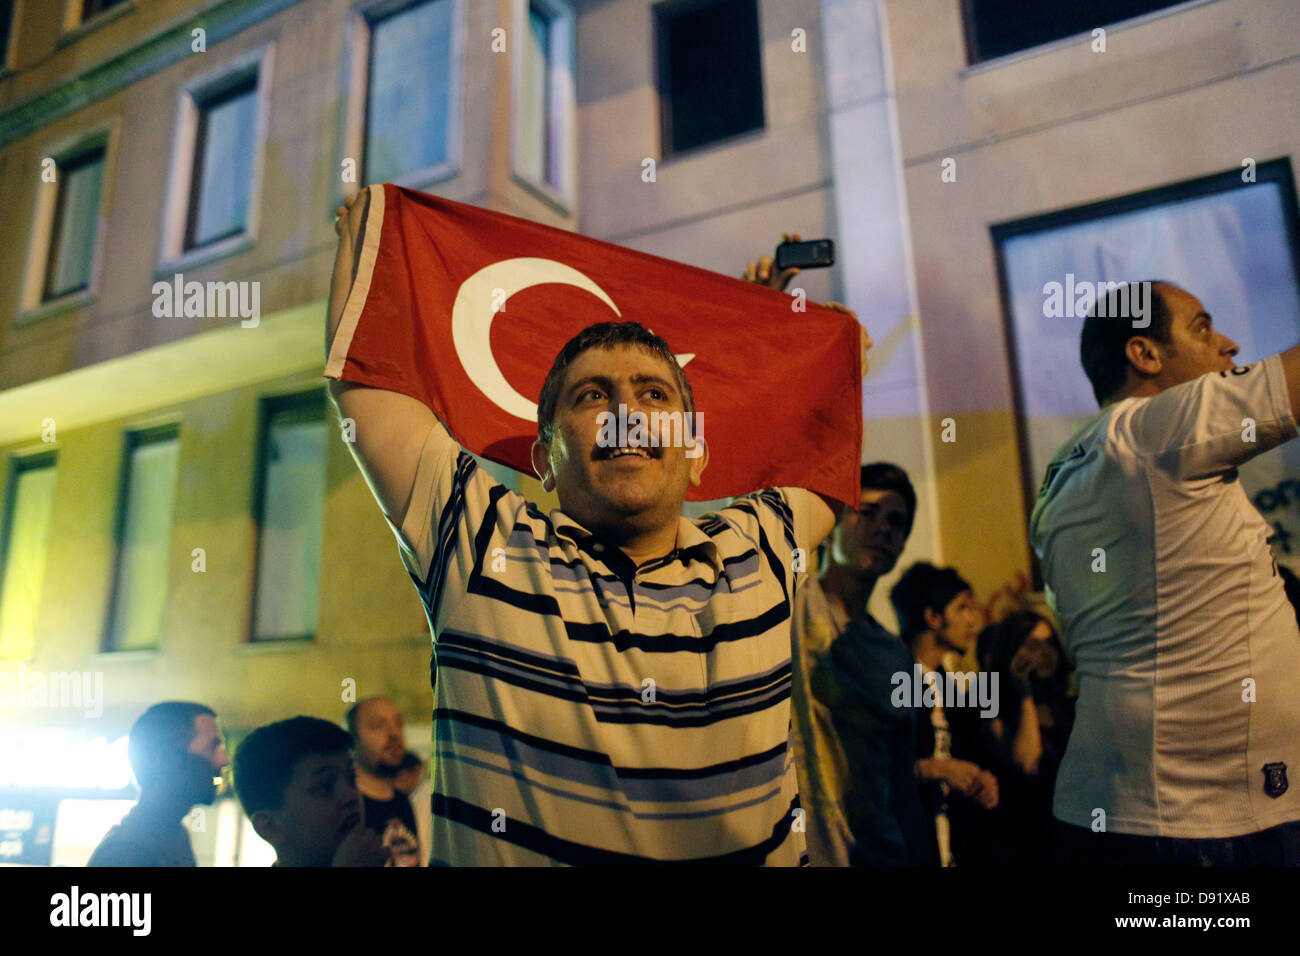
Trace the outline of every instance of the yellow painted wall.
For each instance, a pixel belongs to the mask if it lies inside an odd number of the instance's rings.
[[[218,710],[227,729],[239,730],[302,713],[340,720],[346,705],[341,699],[342,680],[353,678],[359,696],[387,692],[411,718],[428,721],[429,634],[420,602],[396,551],[395,541],[331,419],[318,632],[313,642],[248,643],[256,535],[253,511],[259,397],[318,385],[320,379],[309,372],[156,410],[179,418],[181,445],[167,597],[158,650],[101,653],[114,565],[114,533],[124,429],[156,420],[153,414],[57,433],[57,485],[44,590],[37,623],[37,649],[28,666],[46,671],[103,671],[104,716],[86,732],[121,734],[147,705],[163,699],[195,699]],[[0,712],[0,721],[53,727],[84,720],[78,712],[29,710]],[[192,549],[205,549],[206,572],[192,571]],[[34,447],[28,442],[0,450],[6,460],[15,449]]]

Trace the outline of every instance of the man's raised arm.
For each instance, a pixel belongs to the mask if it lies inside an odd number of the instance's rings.
[[[437,429],[445,435],[433,412],[420,401],[400,393],[330,380],[329,390],[343,420],[352,420],[356,441],[349,443],[352,453],[383,511],[396,526],[401,527],[407,510],[422,449],[432,430]],[[326,344],[327,358],[355,279],[357,260],[364,237],[370,190],[363,190],[340,208],[340,217],[336,222],[339,242],[331,283]]]
[[[843,503],[819,493],[813,493],[810,511],[810,547],[817,548],[833,529],[844,507]],[[771,256],[763,255],[756,261],[748,262],[740,277],[745,281],[784,291],[793,277],[801,271],[797,268],[790,268],[777,273]],[[861,374],[865,379],[868,369],[868,353],[874,343],[865,327],[859,325],[860,364]],[[836,302],[826,302],[823,306],[847,315],[857,321],[856,313],[843,304]],[[782,233],[783,241],[801,242],[801,235],[797,233]]]

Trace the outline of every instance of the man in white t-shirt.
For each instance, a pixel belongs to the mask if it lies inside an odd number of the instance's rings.
[[[1057,781],[1053,813],[1061,822],[1061,862],[1084,864],[1300,865],[1300,789],[1288,780],[1300,767],[1300,639],[1269,545],[1270,528],[1250,503],[1238,480],[1236,466],[1296,436],[1300,404],[1300,346],[1246,367],[1234,367],[1237,346],[1216,330],[1199,299],[1168,282],[1134,283],[1103,298],[1083,326],[1080,356],[1102,410],[1065,445],[1049,466],[1031,518],[1031,539],[1080,678],[1077,718]]]

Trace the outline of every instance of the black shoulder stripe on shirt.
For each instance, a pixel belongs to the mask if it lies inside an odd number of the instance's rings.
[[[464,506],[465,488],[478,465],[473,457],[462,451],[458,455],[455,475],[450,493],[440,515],[434,540],[434,551],[426,581],[420,584],[419,590],[431,620],[436,621],[450,556],[455,544],[456,531]]]
[[[794,518],[792,509],[780,494],[773,489],[756,493],[755,497],[766,504],[780,519],[782,523],[786,543],[792,551],[797,545],[794,529]]]
[[[757,501],[761,500],[755,494],[734,502],[731,507],[741,510],[753,516],[758,532],[758,541],[760,549],[769,558],[769,565],[777,580],[781,582],[782,589],[787,601],[789,600],[789,592],[786,586],[786,573],[788,565],[778,560],[768,541],[768,536],[757,510]],[[791,526],[785,525],[786,541],[792,555],[795,544]]]
[[[494,839],[500,839],[564,864],[576,866],[717,866],[724,867],[763,865],[770,854],[784,843],[790,832],[794,812],[799,806],[799,799],[795,797],[786,813],[776,822],[770,835],[756,845],[716,856],[671,860],[662,860],[595,847],[554,836],[529,823],[507,818],[503,832],[494,832],[493,823],[501,818],[489,811],[452,796],[435,792],[433,800],[433,814],[466,826]]]
[[[507,586],[494,576],[483,574],[483,565],[496,525],[494,517],[498,504],[509,492],[504,486],[496,485],[489,490],[489,500],[475,536],[473,548],[473,565],[467,579],[467,592],[500,601],[530,613],[560,615],[559,606],[554,596],[516,590]]]
[[[789,538],[787,543],[790,544],[790,561],[786,562],[781,561],[773,550],[766,533],[760,526],[760,536],[759,543],[761,551],[767,559],[769,568],[773,576],[780,584],[786,607],[790,602],[790,590],[787,584],[787,574],[793,562],[793,538]]]

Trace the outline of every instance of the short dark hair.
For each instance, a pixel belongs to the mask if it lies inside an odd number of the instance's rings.
[[[335,724],[322,719],[306,716],[299,716],[255,729],[238,745],[233,760],[233,773],[235,790],[246,815],[250,817],[259,810],[277,810],[283,808],[285,791],[299,762],[311,756],[329,756],[350,751],[352,744],[351,736]]]
[[[915,515],[917,500],[916,493],[907,473],[901,468],[889,462],[876,462],[861,466],[860,483],[862,490],[891,491],[902,497],[908,508],[908,530],[910,534]]]
[[[940,568],[925,562],[917,562],[910,567],[894,585],[890,593],[890,600],[897,616],[902,640],[911,645],[926,628],[925,611],[932,610],[942,615],[948,604],[957,596],[972,588],[953,567]]]
[[[673,370],[682,395],[686,414],[691,415],[695,410],[693,392],[685,373],[667,342],[636,322],[603,322],[589,326],[567,342],[557,356],[541,390],[538,403],[538,435],[541,441],[549,444],[552,440],[555,411],[568,367],[581,353],[594,348],[606,349],[621,346],[636,346],[663,359]]]
[[[169,701],[151,705],[133,724],[128,733],[128,759],[137,780],[142,788],[163,780],[174,766],[177,755],[187,753],[196,733],[195,721],[201,715],[217,716],[211,708],[195,702]]]
[[[1112,289],[1095,302],[1083,324],[1080,340],[1080,357],[1082,366],[1090,381],[1098,404],[1102,405],[1124,386],[1130,364],[1126,351],[1127,341],[1140,334],[1168,346],[1172,341],[1172,312],[1160,287],[1180,288],[1165,280],[1145,280]],[[1133,314],[1140,308],[1144,287],[1150,290],[1149,316],[1150,326],[1144,329],[1135,329],[1132,324]]]

